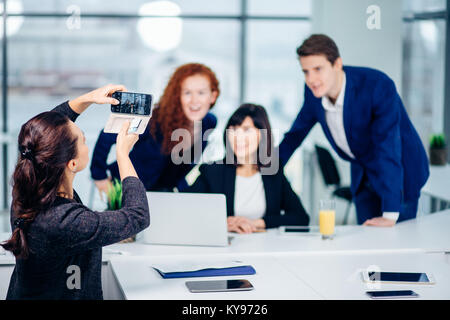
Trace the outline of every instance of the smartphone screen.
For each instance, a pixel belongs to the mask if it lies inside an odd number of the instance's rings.
[[[201,281],[187,281],[186,285],[191,292],[211,292],[232,291],[237,291],[252,290],[253,288],[252,284],[247,280],[241,279],[239,280],[223,280]]]
[[[384,282],[382,281],[393,282],[408,282],[425,283],[429,283],[430,281],[425,273],[408,273],[386,272],[372,272],[368,272],[370,282],[371,281],[379,281]]]
[[[370,296],[372,298],[393,298],[398,297],[396,298],[403,297],[418,297],[418,294],[411,290],[400,290],[396,291],[370,291],[365,293]]]
[[[147,94],[136,93],[126,92],[121,92],[119,91],[112,94],[112,97],[120,101],[119,105],[111,105],[111,112],[130,114],[143,115],[150,115],[151,108],[152,96]]]

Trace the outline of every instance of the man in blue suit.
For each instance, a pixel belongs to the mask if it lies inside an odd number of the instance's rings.
[[[429,176],[428,160],[422,143],[408,116],[393,82],[387,75],[377,70],[367,68],[344,66],[337,47],[333,40],[325,35],[313,35],[304,41],[297,51],[305,78],[305,89],[304,104],[291,128],[285,135],[279,149],[281,162],[285,164],[316,123],[319,122],[329,142],[340,157],[351,162],[351,189],[357,213],[358,224],[377,226],[393,226],[396,222],[416,218],[420,190]]]

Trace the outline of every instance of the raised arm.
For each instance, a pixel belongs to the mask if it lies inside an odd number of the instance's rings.
[[[126,91],[126,88],[122,85],[110,84],[89,92],[75,99],[68,102],[69,106],[75,113],[80,114],[86,110],[91,104],[117,104],[120,102],[110,96],[117,91]]]
[[[120,102],[115,99],[111,97],[112,93],[119,91],[126,91],[125,86],[121,85],[116,85],[110,84],[103,87],[96,89],[81,96],[73,100],[67,101],[57,106],[52,110],[63,114],[69,117],[69,119],[75,122],[78,116],[86,110],[90,105],[94,103],[99,104],[117,104]]]
[[[73,203],[61,207],[60,214],[55,214],[57,221],[58,227],[53,235],[53,240],[58,241],[64,249],[64,254],[73,254],[87,250],[111,244],[132,236],[148,227],[150,219],[145,187],[139,179],[128,155],[131,149],[140,137],[136,134],[128,134],[129,124],[128,120],[122,127],[117,137],[117,160],[123,188],[123,193],[122,200],[123,206],[120,210],[101,212],[92,211],[81,204],[74,205]]]

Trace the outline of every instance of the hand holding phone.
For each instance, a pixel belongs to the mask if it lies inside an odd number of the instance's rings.
[[[134,118],[131,122],[128,130],[128,133],[135,133],[139,127],[139,126],[142,121],[142,120],[138,118]]]
[[[126,91],[126,86],[110,84],[91,91],[73,100],[69,101],[70,106],[76,113],[80,114],[84,112],[92,103],[98,104],[116,104],[120,102],[117,99],[112,97],[113,94],[118,91]]]
[[[125,86],[121,85],[116,85],[110,84],[112,85],[107,85],[103,87],[99,88],[88,93],[90,100],[92,103],[101,104],[115,104],[117,99],[113,97],[115,93],[122,91],[126,91],[127,90]]]
[[[123,125],[117,137],[116,142],[116,152],[119,158],[120,155],[124,156],[128,156],[135,143],[138,141],[139,137],[137,134],[129,134],[128,132],[130,123],[126,121]]]

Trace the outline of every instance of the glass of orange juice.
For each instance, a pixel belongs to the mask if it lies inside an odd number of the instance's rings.
[[[320,232],[322,236],[322,239],[333,239],[335,231],[335,200],[320,200],[319,215],[319,222]]]

